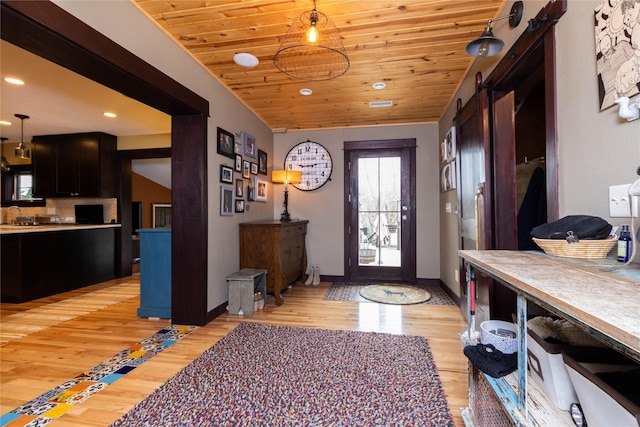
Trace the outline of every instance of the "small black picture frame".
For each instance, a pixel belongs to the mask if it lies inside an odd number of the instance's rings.
[[[258,152],[258,173],[263,175],[267,175],[267,158],[268,160],[267,153],[264,151],[259,149]]]
[[[233,170],[231,167],[224,165],[220,165],[220,182],[224,183],[233,184]]]
[[[258,164],[254,162],[251,162],[251,169],[250,171],[252,175],[257,175],[258,173]]]
[[[243,160],[242,174],[243,178],[248,179],[250,176],[250,162],[246,160]]]
[[[243,160],[241,155],[236,153],[235,158],[234,171],[242,173],[242,164]]]
[[[219,127],[217,129],[217,153],[229,158],[235,159],[235,142],[233,134]]]

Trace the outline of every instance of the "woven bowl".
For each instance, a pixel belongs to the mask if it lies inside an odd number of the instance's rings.
[[[579,242],[569,243],[563,239],[543,239],[533,238],[533,241],[547,254],[560,257],[575,258],[583,258],[590,259],[605,258],[607,255],[616,244],[618,240],[617,236],[613,236],[606,239],[594,240],[580,240]]]

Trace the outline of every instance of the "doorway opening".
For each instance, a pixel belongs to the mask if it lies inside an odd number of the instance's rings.
[[[346,223],[345,244],[345,279],[350,281],[377,280],[414,283],[416,278],[415,263],[415,181],[415,139],[400,147],[398,141],[392,142],[378,141],[365,147],[352,144],[345,144],[345,162],[348,166],[345,171],[345,183],[347,196],[345,200]]]

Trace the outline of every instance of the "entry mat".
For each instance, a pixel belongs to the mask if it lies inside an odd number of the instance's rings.
[[[198,328],[197,326],[173,325],[166,328],[118,353],[112,357],[52,389],[44,394],[5,414],[0,417],[0,427],[37,426],[45,426],[69,410],[75,405],[79,404],[125,375],[148,360],[183,338]]]

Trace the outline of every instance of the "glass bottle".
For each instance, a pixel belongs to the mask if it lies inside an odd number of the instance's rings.
[[[622,225],[620,236],[618,241],[617,252],[617,260],[620,262],[627,262],[629,259],[632,252],[632,245],[633,243],[630,236],[629,225]]]

